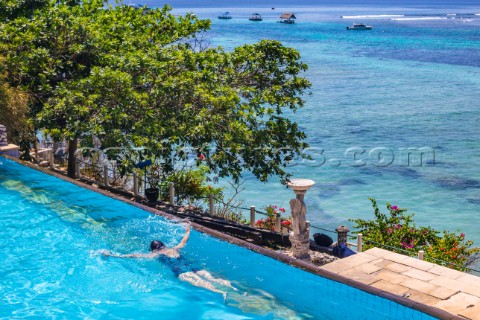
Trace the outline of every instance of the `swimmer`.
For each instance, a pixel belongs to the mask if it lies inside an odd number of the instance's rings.
[[[109,251],[102,251],[103,256],[108,256],[120,258],[129,258],[152,259],[158,258],[162,262],[169,266],[169,267],[180,280],[187,282],[195,286],[203,288],[222,294],[225,303],[227,298],[227,292],[219,289],[214,285],[217,284],[224,287],[231,288],[237,292],[237,288],[233,287],[230,281],[213,277],[208,271],[199,269],[192,266],[181,256],[179,250],[185,247],[190,235],[191,226],[189,222],[186,226],[186,232],[179,244],[172,248],[166,247],[162,241],[158,240],[152,241],[150,245],[150,253],[115,254]]]

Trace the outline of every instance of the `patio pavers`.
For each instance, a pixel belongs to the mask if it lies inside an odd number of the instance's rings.
[[[480,320],[480,277],[454,270],[428,262],[409,257],[378,248],[373,248],[366,251],[325,265],[320,268],[360,282],[401,297],[407,298],[415,302],[443,310],[457,317],[474,320]]]

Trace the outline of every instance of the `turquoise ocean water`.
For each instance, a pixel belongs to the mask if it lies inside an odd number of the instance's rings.
[[[306,194],[308,218],[313,225],[331,229],[343,224],[351,226],[348,218],[368,218],[373,216],[368,197],[375,197],[382,207],[387,202],[415,211],[417,225],[430,225],[437,229],[460,230],[480,246],[480,102],[480,4],[473,2],[458,2],[454,5],[446,1],[418,2],[370,2],[363,5],[334,2],[302,2],[304,6],[287,2],[228,2],[173,2],[174,13],[194,12],[201,18],[211,18],[212,27],[206,38],[212,45],[231,50],[236,46],[265,39],[275,39],[300,51],[302,58],[310,67],[305,76],[312,82],[311,95],[305,97],[306,106],[291,117],[296,120],[307,134],[314,162],[297,162],[290,169],[294,177],[313,179],[317,185]],[[245,206],[256,205],[258,209],[270,204],[286,206],[293,193],[273,179],[267,184],[260,183],[247,175],[246,189],[241,195]],[[375,26],[372,31],[362,32],[345,31],[345,27],[356,21]],[[404,148],[424,148],[424,159],[420,167],[418,158],[408,160]],[[297,24],[289,25],[275,23],[282,12],[295,12]],[[253,11],[263,15],[263,22],[249,22],[248,17]],[[217,20],[217,15],[228,10],[234,17],[230,20]],[[362,152],[357,155],[357,163],[353,157],[353,151]],[[161,5],[152,0],[149,5]]]

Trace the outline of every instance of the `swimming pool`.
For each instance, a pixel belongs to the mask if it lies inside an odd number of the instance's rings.
[[[36,317],[41,318],[59,318],[174,319],[422,319],[434,319],[428,315],[356,289],[294,268],[272,259],[195,231],[182,252],[187,260],[197,267],[207,269],[215,276],[230,280],[240,291],[230,293],[226,305],[221,295],[180,281],[167,266],[158,261],[106,258],[99,254],[99,250],[105,249],[120,253],[147,252],[151,239],[160,239],[172,246],[179,242],[185,230],[183,225],[153,215],[138,208],[82,188],[0,157],[0,243],[2,249],[0,275],[0,318]]]

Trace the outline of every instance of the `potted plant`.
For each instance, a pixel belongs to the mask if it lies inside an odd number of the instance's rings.
[[[158,200],[159,194],[159,186],[162,176],[162,170],[160,165],[155,163],[148,167],[146,177],[149,186],[150,187],[145,189],[145,196],[148,200],[150,203],[154,203]]]

